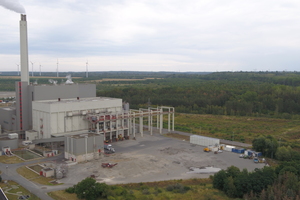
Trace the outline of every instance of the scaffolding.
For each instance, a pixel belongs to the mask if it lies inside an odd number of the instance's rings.
[[[116,140],[129,139],[131,134],[135,139],[137,133],[140,133],[143,138],[143,130],[146,126],[151,135],[153,135],[153,125],[156,121],[156,127],[160,134],[162,134],[163,126],[163,116],[168,114],[168,132],[174,131],[174,117],[175,111],[174,107],[161,106],[156,108],[150,107],[146,109],[141,108],[138,110],[133,109],[125,110],[121,112],[117,112],[87,113],[85,118],[89,123],[89,130],[94,131],[98,134],[104,134],[104,140],[110,141]],[[145,117],[147,122],[147,126],[144,125],[144,121]],[[172,127],[170,126],[172,122]]]

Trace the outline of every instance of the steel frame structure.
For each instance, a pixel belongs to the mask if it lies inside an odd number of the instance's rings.
[[[153,135],[153,117],[156,117],[157,128],[162,135],[163,125],[163,115],[168,115],[168,132],[174,131],[174,127],[175,121],[174,122],[175,107],[160,106],[158,107],[150,107],[147,109],[140,108],[139,110],[131,109],[128,111],[124,110],[121,112],[87,113],[85,118],[89,123],[89,129],[94,131],[98,134],[104,134],[104,140],[108,139],[111,141],[116,138],[117,138],[120,133],[122,137],[131,135],[135,138],[137,133],[140,133],[143,138],[144,118],[147,118],[148,126],[148,130],[150,133],[150,135]],[[136,127],[139,127],[137,132]],[[172,119],[170,118],[172,114]],[[172,127],[170,126],[172,122]]]

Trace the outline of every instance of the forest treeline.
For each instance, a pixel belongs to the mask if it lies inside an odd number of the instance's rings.
[[[229,167],[225,170],[221,170],[212,177],[213,181],[213,187],[217,189],[222,190],[227,195],[232,198],[240,198],[252,200],[267,200],[271,199],[278,200],[284,199],[289,200],[300,200],[300,192],[299,188],[300,184],[299,177],[299,163],[295,162],[286,162],[282,163],[275,168],[271,167],[265,167],[261,169],[256,169],[252,172],[248,172],[247,169],[243,169],[241,172],[239,168],[233,166]]]
[[[205,75],[193,74],[175,74],[166,76],[164,79],[154,79],[141,82],[118,81],[102,82],[97,85],[97,96],[105,96],[121,98],[130,103],[131,108],[136,108],[147,105],[149,98],[152,105],[161,105],[172,106],[176,108],[176,112],[204,114],[230,115],[245,116],[272,116],[290,119],[294,115],[300,115],[300,73],[280,73],[272,72],[274,73],[259,72],[255,73],[245,72],[219,72]]]
[[[147,106],[149,99],[153,106],[165,105],[176,107],[176,112],[189,113],[226,115],[243,116],[271,116],[289,119],[300,114],[300,105],[299,101],[300,97],[300,72],[228,72],[204,73],[183,73],[161,72],[95,72],[89,74],[89,78],[85,78],[85,73],[81,72],[66,72],[62,75],[70,74],[74,77],[83,77],[79,79],[72,79],[76,83],[84,83],[88,82],[97,84],[97,96],[104,96],[121,98],[125,101],[130,103],[131,108],[137,108]],[[0,78],[1,91],[14,91],[14,87],[16,79]],[[128,80],[124,81],[113,81],[97,82],[94,80],[105,79],[103,78],[133,79],[154,78],[141,81]],[[45,84],[49,83],[48,78],[41,78],[37,77],[30,78],[30,82],[37,82],[39,84]],[[65,77],[53,78],[59,83],[63,83],[67,80]],[[48,75],[54,75],[52,72]]]

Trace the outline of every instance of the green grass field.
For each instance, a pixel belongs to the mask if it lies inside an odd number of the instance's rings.
[[[267,118],[257,117],[238,117],[234,116],[214,115],[185,114],[184,114],[178,113],[175,116],[175,130],[187,132],[195,134],[242,142],[251,144],[253,139],[257,138],[261,135],[271,135],[276,138],[281,144],[290,145],[295,148],[300,148],[299,141],[300,143],[300,124],[298,120],[286,119]],[[164,119],[166,125],[168,119]]]

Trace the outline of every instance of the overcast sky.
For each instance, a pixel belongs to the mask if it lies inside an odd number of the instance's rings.
[[[194,0],[93,0],[50,0],[46,1],[34,0],[19,0],[26,10],[28,25],[29,59],[33,64],[34,71],[39,71],[39,66],[42,65],[42,71],[56,71],[57,59],[59,71],[85,71],[87,60],[90,71],[198,71],[299,71],[300,63],[300,0]],[[19,26],[20,14],[0,6],[0,71],[15,71],[20,62],[19,53]],[[0,5],[11,2],[17,0],[0,0]],[[30,62],[30,71],[32,66]]]

